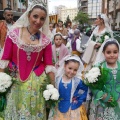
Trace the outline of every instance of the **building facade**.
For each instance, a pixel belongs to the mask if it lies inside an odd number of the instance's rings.
[[[88,0],[88,12],[89,18],[94,20],[95,19],[97,18],[100,13],[101,15],[102,9],[102,0]]]
[[[94,21],[97,17],[100,13],[101,15],[102,9],[102,0],[79,0],[77,1],[78,5],[79,6],[77,6],[79,11],[81,11],[88,14],[91,21]]]
[[[9,7],[7,8],[11,8],[13,11],[14,16],[14,20],[17,20],[22,14],[26,9],[26,6],[23,5],[23,3],[20,3],[19,0],[0,0],[0,19],[4,19],[3,16],[3,9]]]
[[[61,11],[65,9],[68,9],[63,5],[58,5],[60,6],[55,6],[55,14],[59,15],[58,16],[58,19],[62,19],[61,16],[62,16],[61,12],[62,13]]]
[[[88,0],[79,0],[77,1],[78,5],[79,6],[77,6],[79,11],[81,11],[85,13],[88,13]]]
[[[59,19],[63,21],[64,23],[66,20],[67,16],[69,16],[70,20],[73,21],[75,17],[76,15],[77,17],[78,9],[76,8],[67,8],[65,7],[61,9],[60,10],[58,14],[59,15],[58,18]]]
[[[103,0],[103,1],[102,5],[103,3],[102,12],[107,14],[109,18],[111,26],[113,30],[120,30],[120,0]]]

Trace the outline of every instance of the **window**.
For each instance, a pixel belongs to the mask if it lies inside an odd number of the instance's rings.
[[[10,8],[11,8],[11,0],[7,0],[7,7]]]

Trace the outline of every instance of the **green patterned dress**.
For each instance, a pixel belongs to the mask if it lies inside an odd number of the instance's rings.
[[[46,75],[44,73],[39,77],[36,76],[34,72],[31,75],[30,79],[24,83],[20,82],[19,78],[18,81],[12,87],[10,91],[7,96],[7,105],[5,110],[4,113],[2,113],[0,114],[5,116],[4,119],[7,120],[46,120],[46,112],[45,101],[43,97],[42,85],[45,81],[45,77]]]
[[[92,90],[92,91],[94,98],[92,100],[90,107],[90,111],[89,120],[120,120],[120,62],[117,62],[117,67],[114,69],[108,68],[106,62],[103,62],[102,65],[102,67],[108,69],[109,71],[107,78],[106,85],[107,86],[102,88],[104,89],[102,91],[98,90]],[[102,100],[102,104],[100,101],[102,97],[102,95],[106,93],[105,91],[114,97],[114,98],[117,102],[119,104],[115,107],[109,107],[105,106],[104,102],[107,102]],[[95,104],[94,100],[99,101]]]

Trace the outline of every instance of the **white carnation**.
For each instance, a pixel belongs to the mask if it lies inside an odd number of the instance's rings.
[[[51,95],[55,93],[58,93],[58,90],[55,88],[51,89],[49,89],[49,91]]]
[[[88,72],[92,74],[97,72],[100,73],[100,69],[98,67],[94,67]]]
[[[43,95],[43,96],[45,99],[46,100],[50,100],[48,99],[54,100],[58,100],[59,98],[59,93],[57,89],[55,88],[54,87],[52,84],[48,84],[50,85],[47,85],[46,89],[48,90],[44,90]]]
[[[105,37],[105,40],[109,39],[109,36],[105,35],[104,39]]]
[[[51,84],[47,85],[46,89],[49,90],[49,89],[53,89],[55,87]]]
[[[51,95],[49,91],[50,90],[45,90],[43,93],[43,98],[44,96],[45,100],[49,100],[50,99],[50,95]]]
[[[0,91],[1,93],[6,92],[6,90],[4,86],[0,86]]]
[[[85,78],[87,79],[89,83],[94,83],[94,82],[98,81],[98,76],[102,74],[100,74],[100,69],[97,67],[93,67],[89,72],[85,74]]]
[[[11,86],[12,82],[12,78],[8,75],[6,73],[0,72],[0,92],[6,92],[7,88],[9,88]]]
[[[52,93],[51,99],[54,100],[58,100],[59,98],[59,93],[58,92],[53,94]]]

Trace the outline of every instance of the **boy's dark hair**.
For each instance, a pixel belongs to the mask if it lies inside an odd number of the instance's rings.
[[[4,8],[4,14],[6,10],[13,10],[10,8]]]

